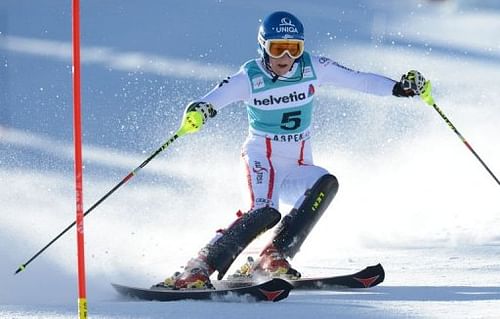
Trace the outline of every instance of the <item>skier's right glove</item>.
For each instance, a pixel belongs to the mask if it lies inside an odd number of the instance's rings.
[[[400,81],[395,84],[393,88],[393,95],[399,97],[410,97],[424,93],[426,81],[424,77],[420,72],[415,70],[411,70],[402,76]]]
[[[217,112],[210,103],[204,102],[192,102],[187,105],[185,110],[183,120],[181,126],[181,131],[184,133],[194,133],[200,130],[205,123],[207,118],[215,116]]]

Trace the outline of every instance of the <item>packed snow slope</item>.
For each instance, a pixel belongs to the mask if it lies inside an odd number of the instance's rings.
[[[233,318],[500,318],[500,187],[441,118],[420,100],[370,96],[325,85],[317,90],[313,144],[316,162],[331,171],[340,180],[340,191],[293,262],[305,275],[340,274],[380,262],[387,268],[384,285],[367,291],[296,292],[279,304],[193,302],[159,303],[122,301],[108,284],[112,282],[149,286],[177,270],[220,228],[228,225],[241,205],[239,149],[246,135],[247,121],[243,103],[226,107],[198,133],[178,140],[85,218],[86,258],[90,318],[152,318],[157,317],[218,318],[222,315]],[[495,174],[500,177],[499,123],[500,5],[495,1],[371,1],[367,0],[317,1],[152,1],[82,0],[82,77],[84,144],[84,208],[90,207],[172,135],[179,125],[185,104],[205,93],[249,59],[257,56],[256,34],[260,19],[276,9],[294,12],[306,26],[306,48],[355,69],[379,73],[397,79],[409,69],[417,69],[433,82],[435,101]],[[3,0],[0,5],[0,318],[74,318],[76,310],[76,246],[73,228],[17,276],[12,273],[75,219],[73,166],[71,56],[71,9],[69,1]],[[255,254],[270,235],[266,234],[249,247],[245,254]]]

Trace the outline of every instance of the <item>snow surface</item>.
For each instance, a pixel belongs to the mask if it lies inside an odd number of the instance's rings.
[[[241,202],[238,185],[239,149],[246,133],[246,118],[241,103],[226,108],[199,133],[177,141],[86,218],[85,225],[89,318],[312,318],[500,318],[500,188],[434,110],[417,99],[380,98],[326,86],[318,90],[314,145],[317,162],[338,176],[341,186],[339,194],[293,262],[305,275],[344,274],[381,262],[386,270],[386,281],[379,287],[361,291],[292,292],[291,297],[277,304],[255,303],[232,299],[225,302],[188,301],[168,303],[127,301],[119,298],[108,283],[112,282],[149,286],[175,271],[213,235],[213,231],[230,223]],[[495,173],[500,176],[499,122],[500,6],[496,1],[277,1],[109,1],[82,0],[84,139],[84,207],[89,207],[139,164],[177,129],[185,103],[209,90],[217,81],[236,71],[241,63],[256,55],[256,33],[260,17],[280,8],[295,12],[306,25],[307,48],[353,68],[380,73],[396,79],[409,69],[418,69],[432,80],[438,105]],[[77,297],[75,233],[71,230],[17,276],[14,271],[74,220],[71,72],[71,9],[68,1],[5,0],[0,3],[0,318],[75,318]],[[266,234],[249,247],[246,253],[256,253],[266,240]]]

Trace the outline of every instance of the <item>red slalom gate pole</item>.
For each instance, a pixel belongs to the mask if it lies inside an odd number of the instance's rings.
[[[82,160],[82,139],[81,116],[81,87],[80,56],[80,5],[79,0],[73,0],[72,22],[73,26],[72,30],[73,44],[73,95],[74,117],[74,136],[75,158],[75,173],[76,195],[76,213],[77,247],[78,279],[78,315],[80,319],[87,319],[87,313],[86,287],[85,266],[84,241],[84,229],[83,198],[83,183]]]

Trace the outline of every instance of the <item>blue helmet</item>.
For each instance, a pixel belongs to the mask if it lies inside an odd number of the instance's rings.
[[[264,19],[261,24],[258,33],[258,40],[259,46],[262,52],[265,53],[265,44],[267,40],[274,39],[289,39],[304,40],[304,27],[298,18],[292,14],[284,11],[278,11],[271,14]]]

